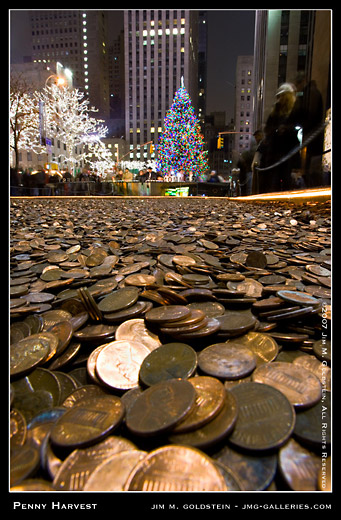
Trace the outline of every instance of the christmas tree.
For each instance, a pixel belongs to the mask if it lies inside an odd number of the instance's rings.
[[[158,153],[158,157],[156,167],[157,171],[164,175],[176,174],[181,171],[186,175],[193,175],[193,180],[199,180],[203,179],[205,170],[208,168],[207,157],[207,151],[204,151],[204,141],[200,129],[199,121],[195,115],[189,94],[183,84],[183,79],[181,85],[176,93],[172,105],[166,115],[164,122],[164,128],[159,140]]]

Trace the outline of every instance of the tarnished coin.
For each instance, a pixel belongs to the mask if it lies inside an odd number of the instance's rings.
[[[177,329],[175,328],[189,327],[193,325],[195,325],[202,322],[205,318],[206,317],[205,313],[201,310],[197,309],[192,309],[194,310],[191,310],[190,314],[183,319],[179,320],[175,322],[167,322],[163,324],[162,328],[173,329],[171,328]]]
[[[215,460],[217,460],[232,471],[240,483],[243,491],[260,491],[266,489],[271,483],[275,475],[277,467],[277,454],[262,454],[235,450],[227,444],[211,457]]]
[[[229,390],[237,398],[238,411],[238,415],[235,427],[228,439],[235,446],[249,450],[257,451],[273,449],[282,446],[289,438],[293,431],[295,423],[295,413],[293,407],[284,394],[269,385],[252,382],[246,382],[233,387]]]
[[[243,345],[236,343],[231,342],[227,343],[217,343],[207,347],[198,354],[198,367],[206,374],[223,379],[239,379],[244,377],[251,373],[256,368],[256,358],[252,351]]]
[[[291,363],[277,361],[265,364],[258,367],[252,374],[252,380],[259,383],[264,383],[276,388],[285,395],[293,406],[298,407],[307,407],[312,406],[320,400],[322,391],[321,384],[317,377],[306,369]]]
[[[61,406],[67,408],[71,408],[79,404],[80,404],[81,400],[94,397],[95,399],[98,395],[100,397],[105,395],[105,391],[100,386],[92,384],[85,384],[72,391],[62,403]]]
[[[283,477],[289,486],[294,491],[316,491],[317,489],[318,473],[321,467],[321,458],[316,455],[297,443],[294,439],[290,439],[288,443],[279,450],[279,468]]]
[[[124,489],[130,491],[227,491],[224,479],[222,475],[208,456],[202,452],[193,448],[182,446],[164,446],[151,452],[137,464],[128,478]]]
[[[277,343],[274,338],[268,335],[257,332],[248,332],[248,333],[233,339],[232,342],[236,343],[240,343],[244,345],[253,352],[256,357],[257,366],[261,365],[261,364],[270,362],[275,360],[279,352],[279,348]],[[227,343],[230,341],[229,339]]]
[[[15,343],[10,346],[10,377],[16,377],[23,376],[33,370],[37,366],[43,363],[47,358],[50,352],[50,342],[38,335],[32,335],[19,341],[20,342]]]
[[[194,309],[198,309],[203,311],[207,317],[211,318],[215,318],[219,316],[222,316],[225,312],[225,306],[218,302],[209,301],[205,301],[203,302],[199,301],[197,302],[193,302],[187,305],[188,308],[192,310]]]
[[[107,436],[122,422],[125,411],[124,405],[118,397],[109,395],[99,397],[84,399],[77,405],[68,410],[56,423],[51,430],[50,437],[52,444],[61,447],[71,449],[90,446]]]
[[[196,394],[193,385],[186,380],[176,379],[171,379],[166,381],[162,381],[150,387],[141,394],[130,407],[127,411],[126,418],[126,426],[132,433],[142,436],[150,436],[167,432],[173,428],[190,413],[195,403]]]
[[[90,342],[107,341],[113,338],[115,334],[116,327],[112,325],[102,324],[98,324],[96,325],[87,325],[81,329],[80,329],[73,333],[73,336],[78,340],[82,342]]]
[[[58,345],[56,351],[56,357],[63,353],[69,344],[71,340],[73,333],[73,327],[71,321],[66,320],[57,323],[48,329],[48,332],[52,333],[57,337],[58,341]]]
[[[26,439],[27,431],[27,424],[24,415],[18,410],[12,409],[10,413],[10,446],[11,450],[24,445]]]
[[[184,433],[201,427],[212,420],[221,410],[225,402],[226,396],[225,390],[223,384],[218,379],[207,376],[196,376],[198,377],[193,377],[188,380],[194,387],[196,392],[196,398],[195,405],[193,409],[186,418],[173,429],[173,433]]]
[[[301,366],[309,371],[310,371],[316,375],[320,381],[323,389],[327,391],[331,391],[331,367],[327,366],[318,360],[315,356],[309,355],[302,355],[293,360],[293,365]]]
[[[126,455],[128,451],[136,450],[135,445],[127,439],[118,436],[110,435],[105,439],[88,448],[80,448],[75,450],[64,460],[54,478],[53,483],[56,489],[67,491],[79,491],[83,490],[86,483],[92,473],[100,464],[108,459],[112,456],[123,451]]]
[[[96,374],[101,381],[110,387],[120,390],[128,390],[139,385],[139,373],[141,365],[144,359],[150,354],[150,350],[142,343],[136,341],[126,340],[116,340],[106,345],[99,353],[96,362]]]
[[[40,458],[39,449],[32,443],[26,443],[16,450],[13,454],[10,459],[10,486],[18,485],[22,481],[34,475],[39,468]]]
[[[287,290],[279,290],[276,295],[284,300],[300,305],[309,306],[318,305],[321,301],[315,298],[308,293],[303,292],[299,291]]]
[[[146,326],[145,321],[146,320],[137,318],[135,319],[128,320],[120,324],[116,330],[115,335],[115,340],[126,340],[137,341],[143,344],[151,351],[161,346],[161,342],[156,334],[152,333]]]
[[[137,301],[136,303],[126,309],[112,313],[108,313],[103,317],[103,321],[111,323],[120,323],[123,321],[133,319],[140,315],[148,309],[148,302]]]
[[[177,378],[181,378],[185,379],[191,377],[195,372],[197,365],[197,355],[194,349],[188,345],[183,343],[167,343],[152,351],[143,361],[140,368],[139,378],[142,383],[147,386],[151,386],[161,381]]]
[[[145,314],[145,320],[149,323],[159,325],[169,322],[176,322],[185,318],[190,315],[190,310],[186,306],[176,305],[164,305],[166,306],[156,307],[152,309]]]
[[[329,363],[331,360],[331,351],[332,345],[330,340],[325,339],[321,339],[316,341],[315,341],[313,345],[313,351],[317,358],[321,361],[326,361]]]
[[[133,286],[142,287],[152,285],[157,281],[153,275],[143,274],[131,274],[125,278],[125,284]]]
[[[225,389],[225,397],[222,409],[206,424],[192,431],[181,433],[176,433],[172,432],[168,437],[170,441],[177,444],[188,445],[201,449],[206,449],[214,445],[226,437],[233,429],[237,420],[238,410],[236,399],[232,393]]]
[[[43,320],[43,330],[47,330],[57,323],[72,318],[72,314],[69,312],[65,310],[61,309],[53,309],[55,310],[50,310],[45,312],[41,315]]]
[[[255,316],[250,313],[231,311],[226,311],[224,315],[216,317],[217,320],[220,324],[219,333],[219,337],[223,336],[228,338],[242,335],[251,330],[256,326],[257,320]]]
[[[147,454],[147,452],[138,450],[131,450],[129,451],[124,451],[113,455],[104,461],[93,471],[84,487],[84,491],[123,491],[125,483],[131,472],[140,460],[141,461]]]
[[[125,309],[136,303],[139,295],[139,289],[136,287],[126,287],[121,289],[116,290],[111,293],[98,302],[98,307],[101,312],[106,313],[111,313]]]
[[[303,444],[318,448],[322,443],[326,446],[331,445],[331,396],[330,392],[325,392],[321,400],[316,404],[308,409],[303,410],[296,413],[296,422],[294,431],[294,435],[297,440]]]
[[[178,331],[175,337],[178,341],[184,341],[193,342],[192,345],[198,339],[207,337],[212,335],[219,331],[220,325],[217,319],[213,318],[207,318],[207,323],[202,326],[198,328],[179,333]]]

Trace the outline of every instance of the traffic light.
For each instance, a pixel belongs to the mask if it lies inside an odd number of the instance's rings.
[[[217,145],[217,149],[220,149],[224,147],[224,138],[220,136],[218,138]]]
[[[150,144],[150,154],[151,156],[154,152],[154,144]]]

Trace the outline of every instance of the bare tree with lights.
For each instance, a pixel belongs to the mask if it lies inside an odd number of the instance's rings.
[[[107,128],[100,123],[104,122],[90,116],[90,113],[96,111],[93,107],[89,108],[89,101],[84,98],[84,94],[79,90],[53,84],[53,85],[45,87],[42,91],[33,93],[37,104],[43,103],[45,115],[45,127],[46,137],[57,139],[65,145],[61,150],[58,158],[67,165],[70,171],[74,171],[76,163],[86,159],[89,153],[96,154],[97,147],[96,143],[107,134]]]

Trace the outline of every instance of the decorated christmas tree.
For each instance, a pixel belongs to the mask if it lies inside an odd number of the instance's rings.
[[[204,141],[200,129],[199,122],[194,112],[190,97],[184,85],[182,79],[181,86],[175,94],[174,100],[172,105],[168,111],[165,118],[163,131],[160,137],[157,153],[158,156],[156,166],[157,171],[164,176],[176,175],[181,171],[187,176],[193,176],[193,180],[203,180],[204,174],[208,167],[207,158],[207,151],[204,150]]]

